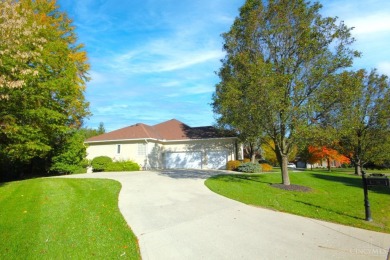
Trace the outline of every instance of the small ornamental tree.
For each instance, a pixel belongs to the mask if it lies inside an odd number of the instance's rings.
[[[68,174],[75,173],[79,171],[86,172],[86,168],[84,167],[85,159],[87,154],[86,152],[86,148],[84,145],[84,136],[82,132],[78,131],[73,131],[75,132],[70,133],[66,136],[64,141],[60,148],[55,150],[56,154],[52,157],[52,165],[50,170],[56,173],[63,174]]]
[[[350,162],[349,158],[341,154],[336,150],[324,146],[320,147],[310,146],[308,148],[309,155],[308,162],[311,164],[322,162],[324,160],[328,161],[327,162],[327,167],[330,172],[331,166],[331,161],[335,161],[341,164],[349,164]]]

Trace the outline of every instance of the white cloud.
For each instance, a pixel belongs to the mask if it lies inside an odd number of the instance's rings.
[[[380,62],[378,65],[378,72],[382,74],[384,74],[390,76],[390,61],[385,61],[387,62]]]
[[[186,94],[190,95],[199,94],[212,93],[214,90],[214,86],[212,85],[199,85],[185,89]]]
[[[88,75],[91,79],[90,83],[97,84],[97,85],[107,83],[108,79],[106,74],[105,76],[103,73],[96,72],[98,71],[91,70],[90,72],[89,70],[89,75]]]
[[[160,83],[160,86],[169,88],[172,87],[177,87],[182,85],[182,82],[178,80],[170,80],[168,81],[162,81],[164,82]]]
[[[113,58],[109,66],[128,74],[143,73],[150,73],[169,72],[186,68],[213,60],[217,61],[224,56],[222,50],[208,49],[192,49],[183,47],[183,48],[178,47],[178,45],[173,42],[169,44],[165,41],[158,40],[150,43],[145,47],[135,50],[130,50],[129,52],[121,54]]]
[[[379,12],[381,13],[375,13],[365,16],[361,16],[355,17],[351,19],[346,20],[347,24],[350,26],[355,27],[353,31],[353,35],[364,36],[361,34],[367,34],[386,33],[390,33],[390,16],[388,12],[387,13],[383,12]]]

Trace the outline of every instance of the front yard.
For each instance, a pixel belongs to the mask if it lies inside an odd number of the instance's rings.
[[[281,183],[281,173],[272,173],[252,175],[248,174],[232,175],[221,175],[209,178],[205,183],[208,188],[217,193],[232,199],[251,205],[263,207],[303,216],[356,227],[382,232],[390,233],[390,188],[370,188],[369,195],[373,220],[372,222],[365,221],[365,213],[364,208],[362,182],[361,177],[335,171],[330,173],[321,170],[314,171],[296,172],[290,172],[290,178],[292,184],[309,187],[312,190],[307,192],[299,191],[289,191],[277,188],[272,184],[277,184]]]
[[[121,187],[120,183],[112,180],[80,179],[44,179],[40,178],[16,182],[0,183],[0,259],[88,259],[92,258],[105,259],[117,259],[121,257],[128,259],[140,259],[140,255],[137,240],[118,209],[118,195]]]

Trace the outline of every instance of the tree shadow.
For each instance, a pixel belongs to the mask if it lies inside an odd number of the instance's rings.
[[[245,182],[254,182],[267,184],[271,185],[276,183],[274,183],[270,182],[261,180],[261,175],[240,174],[233,173],[234,174],[224,175],[219,175],[211,177],[211,178],[221,180],[219,181],[228,182],[242,183]]]
[[[226,174],[226,172],[218,170],[207,170],[187,169],[167,169],[158,171],[159,176],[160,175],[165,176],[176,179],[207,179],[211,177],[223,174]]]
[[[360,218],[356,216],[350,215],[343,212],[337,211],[327,208],[321,206],[306,202],[298,200],[293,200],[298,203],[299,203],[315,208],[330,212],[340,215],[359,220],[364,220],[364,218]]]
[[[342,183],[347,186],[355,187],[363,189],[363,187],[362,178],[360,177],[357,178],[344,176],[336,174],[326,174],[310,173],[313,177],[324,180],[332,182],[337,182]],[[370,186],[369,189],[371,191],[377,193],[390,195],[390,187],[386,187]]]

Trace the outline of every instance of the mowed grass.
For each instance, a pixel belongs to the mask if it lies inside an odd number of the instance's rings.
[[[0,259],[88,259],[92,258],[107,259],[118,259],[122,257],[126,259],[140,259],[140,255],[137,240],[118,209],[118,195],[121,187],[120,183],[112,180],[82,179],[34,179],[0,184]]]
[[[382,187],[372,187],[369,191],[369,198],[373,220],[372,222],[365,221],[364,198],[361,177],[343,173],[318,171],[294,172],[290,173],[291,184],[307,186],[311,188],[312,192],[287,191],[270,186],[281,183],[281,173],[272,173],[256,175],[220,175],[209,178],[205,183],[208,188],[217,193],[227,197],[247,204],[254,205],[303,216],[327,221],[381,232],[390,233],[390,188]]]

